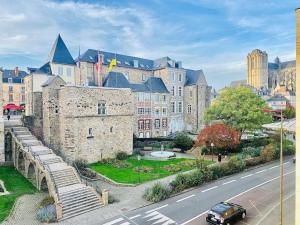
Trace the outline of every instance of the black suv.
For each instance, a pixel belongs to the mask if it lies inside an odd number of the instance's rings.
[[[212,207],[210,211],[209,210],[206,219],[206,221],[211,224],[218,225],[230,225],[237,221],[245,218],[246,216],[246,209],[245,209],[241,206],[236,204],[224,202],[221,202]]]

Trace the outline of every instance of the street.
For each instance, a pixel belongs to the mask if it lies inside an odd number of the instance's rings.
[[[209,183],[198,188],[166,200],[162,202],[128,212],[104,222],[103,225],[128,225],[133,224],[142,225],[155,224],[159,225],[178,224],[184,225],[203,224],[207,224],[205,220],[206,212],[215,204],[222,201],[227,201],[236,203],[241,205],[247,209],[247,215],[246,219],[238,223],[240,225],[244,224],[253,225],[274,224],[278,223],[279,215],[279,164],[277,160],[276,162],[222,179]],[[284,162],[284,202],[285,224],[290,225],[294,225],[295,175],[295,167],[290,158]]]

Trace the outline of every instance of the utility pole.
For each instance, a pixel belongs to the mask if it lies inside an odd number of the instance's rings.
[[[283,118],[282,111],[283,111],[281,108],[281,117],[280,134],[280,212],[279,225],[283,225]]]

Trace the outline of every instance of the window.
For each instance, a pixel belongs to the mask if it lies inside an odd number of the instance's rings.
[[[144,101],[144,94],[141,92],[139,92],[138,95],[138,100],[140,101]]]
[[[143,130],[144,128],[144,120],[139,120],[138,123],[138,128],[139,130]]]
[[[156,94],[155,97],[155,102],[159,102],[160,98],[159,94]]]
[[[71,68],[67,68],[67,76],[70,77],[72,76],[72,73]]]
[[[110,131],[112,134],[113,130],[113,127],[110,127]]]
[[[145,130],[150,130],[151,128],[151,121],[149,120],[145,120]]]
[[[142,81],[145,81],[147,78],[148,77],[144,74],[142,74]]]
[[[166,102],[167,100],[167,96],[165,95],[163,95],[163,102]]]
[[[144,136],[144,135],[141,131],[139,134],[139,138],[143,138]]]
[[[178,112],[181,113],[182,113],[182,102],[178,102]]]
[[[158,116],[159,116],[159,109],[155,109],[155,115]]]
[[[9,92],[13,92],[13,86],[9,86]]]
[[[173,86],[172,89],[172,96],[175,96],[175,86]]]
[[[175,102],[171,102],[171,112],[174,113],[176,112],[175,106]]]
[[[191,89],[190,94],[190,98],[192,98],[193,97],[193,93]]]
[[[182,74],[179,74],[178,79],[178,81],[182,81]]]
[[[162,126],[163,128],[167,128],[167,119],[162,119]]]
[[[89,128],[88,131],[88,136],[92,136],[93,135],[92,132],[92,128]]]
[[[8,83],[12,83],[12,78],[8,78]]]
[[[163,108],[162,111],[162,115],[166,115],[167,113],[167,108]]]
[[[191,114],[192,108],[191,104],[190,106],[189,104],[187,108],[187,113],[190,114]]]
[[[176,81],[176,74],[174,73],[172,73],[172,77],[173,81]]]
[[[24,93],[25,93],[25,87],[21,87],[21,92]]]
[[[144,111],[146,115],[150,115],[151,113],[151,108],[145,108],[145,110]]]
[[[106,103],[105,102],[101,102],[99,103],[98,104],[98,115],[105,115],[106,113]]]
[[[138,108],[138,114],[142,114],[140,115],[144,114],[144,108]]]
[[[178,87],[178,95],[181,96],[182,96],[182,87]]]
[[[145,102],[146,100],[150,100],[150,93],[144,93],[144,98]]]
[[[20,101],[25,102],[25,95],[22,95],[21,99],[23,99]]]
[[[160,128],[160,120],[159,119],[155,119],[155,128],[158,129]]]
[[[58,113],[58,106],[56,104],[55,109],[55,113]]]
[[[63,67],[59,66],[58,67],[58,75],[63,75]]]
[[[9,102],[13,102],[13,94],[9,94]]]

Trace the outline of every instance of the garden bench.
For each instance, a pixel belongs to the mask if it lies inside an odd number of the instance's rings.
[[[152,147],[144,147],[144,151],[152,151]]]

